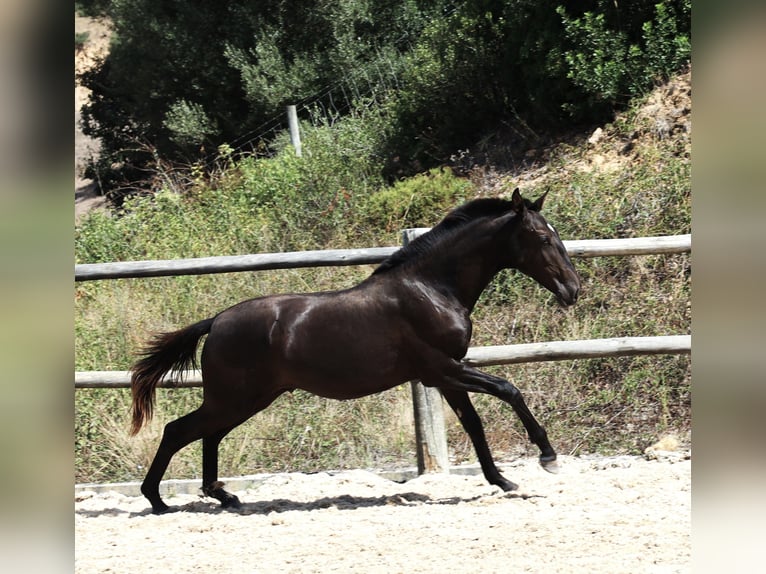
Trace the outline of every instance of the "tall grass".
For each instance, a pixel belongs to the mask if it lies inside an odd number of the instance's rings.
[[[398,230],[411,226],[432,225],[460,201],[488,193],[472,178],[459,178],[444,168],[387,186],[378,176],[381,160],[375,156],[375,136],[365,131],[362,119],[304,129],[304,158],[297,158],[286,144],[271,158],[228,159],[213,180],[201,179],[180,194],[168,190],[127,202],[120,213],[89,215],[76,229],[77,262],[170,258],[331,247],[358,247],[399,244]],[[685,134],[656,138],[637,108],[606,127],[608,137],[595,149],[563,144],[551,150],[544,176],[521,188],[531,198],[549,189],[545,212],[566,240],[690,233],[690,164]],[[516,272],[502,272],[484,293],[474,314],[474,346],[538,341],[689,333],[690,323],[690,255],[631,256],[575,260],[583,281],[582,297],[574,308],[562,311],[548,292]],[[666,432],[688,439],[690,427],[690,360],[687,355],[570,361],[489,368],[517,384],[560,452],[636,453]],[[77,370],[127,370],[150,332],[174,329],[209,316],[241,300],[270,293],[318,291],[352,286],[372,272],[369,266],[78,283],[75,289],[75,349]],[[221,474],[414,464],[414,436],[409,389],[406,385],[390,392],[350,402],[333,402],[298,392],[280,397],[272,406],[232,432],[221,445]],[[77,482],[142,479],[166,423],[197,407],[201,397],[200,389],[159,389],[155,420],[136,438],[127,437],[130,395],[128,390],[81,390],[75,395]],[[511,408],[492,397],[475,396],[493,450],[500,459],[534,452]],[[201,473],[200,444],[192,444],[175,457],[166,477],[195,477]],[[454,416],[448,416],[448,441],[455,461],[473,460],[474,453]],[[507,175],[502,189],[508,193],[526,174]],[[629,155],[618,151],[627,139],[633,142]]]

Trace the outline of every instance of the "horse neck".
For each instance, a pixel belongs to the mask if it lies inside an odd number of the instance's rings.
[[[441,291],[452,296],[460,302],[468,311],[472,311],[481,294],[494,277],[504,266],[500,261],[492,237],[477,237],[467,229],[465,234],[457,234],[450,243],[424,258],[419,274],[427,280],[436,284]]]

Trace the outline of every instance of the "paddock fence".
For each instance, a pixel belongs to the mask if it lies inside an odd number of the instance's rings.
[[[342,249],[162,260],[75,264],[75,282],[114,279],[190,275],[332,266],[379,264],[401,247],[395,246],[352,249]],[[463,361],[474,366],[491,366],[518,363],[642,355],[691,354],[691,334],[647,337],[628,337],[567,341],[558,341],[470,348]],[[412,385],[415,418],[418,466],[418,472],[448,472],[449,466],[441,397],[437,389],[428,388],[413,380]],[[571,257],[579,258],[691,253],[691,234],[680,235],[618,239],[570,240],[562,242]],[[74,375],[75,389],[112,388],[130,388],[130,371],[76,371]],[[197,387],[202,385],[201,373],[195,370],[184,373],[179,377],[168,376],[157,386],[167,388]],[[428,228],[403,230],[403,245],[426,232]]]
[[[341,249],[194,258],[171,260],[155,260],[82,264],[75,265],[75,282],[110,279],[209,274],[331,266],[344,266],[380,263],[400,248],[395,246],[352,249]],[[624,239],[570,240],[563,242],[570,256],[582,258],[605,256],[625,256],[691,252],[691,234],[673,236],[662,236]],[[403,231],[409,239],[426,232],[428,227]]]

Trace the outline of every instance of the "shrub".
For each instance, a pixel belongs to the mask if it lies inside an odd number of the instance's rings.
[[[412,227],[428,227],[433,225],[450,210],[475,195],[478,190],[468,179],[456,177],[450,168],[433,168],[427,172],[400,181],[371,195],[363,209],[362,215],[371,225],[390,232]]]
[[[679,2],[663,2],[655,4],[653,19],[630,18],[618,24],[614,24],[614,17],[609,18],[611,10],[596,12],[587,11],[580,17],[571,17],[563,6],[556,8],[563,21],[566,35],[572,47],[563,53],[568,67],[567,76],[588,95],[595,104],[623,105],[631,98],[643,94],[657,82],[665,80],[689,61],[691,53],[689,30],[691,4],[690,0],[683,0]],[[628,9],[626,13],[629,17],[632,11]]]
[[[87,42],[89,41],[89,36],[90,36],[89,32],[81,32],[79,33],[75,33],[75,52],[82,50]]]

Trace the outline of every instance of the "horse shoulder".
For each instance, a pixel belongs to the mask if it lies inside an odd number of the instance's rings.
[[[456,358],[462,358],[467,351],[472,333],[472,324],[469,311],[459,303],[455,297],[441,291],[433,285],[417,281],[410,281],[404,290],[402,306],[403,310],[403,315],[410,323],[413,331],[421,342],[442,349],[450,356]]]

